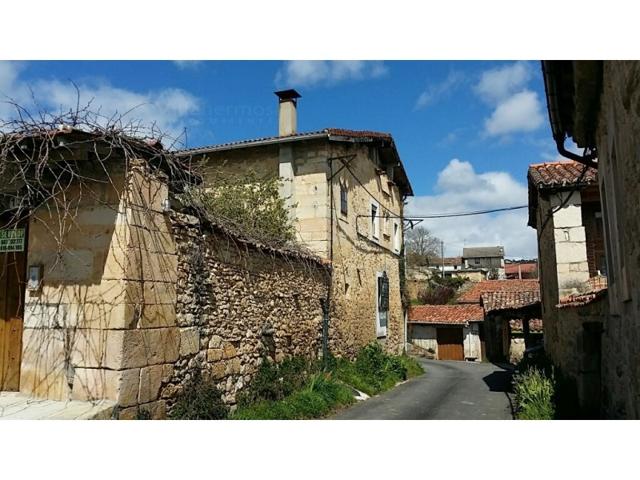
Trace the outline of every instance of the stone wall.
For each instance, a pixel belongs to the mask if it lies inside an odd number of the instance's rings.
[[[264,358],[269,357],[278,362],[291,355],[316,358],[321,349],[322,320],[321,299],[326,298],[329,276],[326,268],[313,259],[265,251],[240,241],[214,227],[204,227],[197,218],[180,214],[173,214],[172,221],[177,253],[177,287],[176,322],[180,333],[179,352],[172,372],[162,383],[160,395],[170,409],[177,395],[188,381],[194,369],[201,369],[205,378],[212,379],[223,394],[223,400],[230,405],[235,404],[237,395],[251,380]]]
[[[329,335],[331,351],[337,355],[354,356],[361,347],[378,339],[389,352],[396,353],[402,351],[405,338],[404,319],[400,290],[399,248],[402,244],[402,221],[397,216],[402,216],[403,206],[398,187],[390,182],[385,172],[376,171],[375,150],[367,145],[330,142],[326,139],[298,141],[292,144],[263,146],[216,152],[206,154],[206,161],[213,167],[218,166],[235,173],[246,168],[253,168],[268,175],[286,176],[288,181],[282,193],[290,198],[291,214],[297,233],[297,240],[321,257],[332,261],[332,309]],[[376,330],[377,286],[377,275],[384,272],[388,275],[390,287],[390,304],[387,334],[379,336]],[[379,213],[392,212],[388,220],[380,218],[380,237],[373,240],[367,218],[370,214],[372,195],[379,206]],[[347,158],[353,155],[348,165],[358,180],[337,160],[332,161],[333,172],[337,173],[330,183],[332,172],[327,158]],[[340,191],[341,185],[347,189],[348,211],[346,215],[340,212]],[[330,207],[333,194],[333,216]],[[394,239],[394,228],[399,230]]]
[[[638,156],[640,145],[640,64],[636,61],[605,61],[603,72],[603,91],[601,96],[596,140],[599,159],[599,177],[607,251],[609,312],[602,338],[602,373],[603,415],[612,418],[640,418],[640,326],[638,322],[640,315],[640,218],[637,211],[640,199],[640,163]]]
[[[367,145],[334,145],[331,157],[355,155],[348,165],[353,175],[344,167],[335,177],[332,184],[334,217],[333,240],[333,308],[330,334],[332,351],[340,355],[353,356],[363,346],[378,339],[389,353],[399,353],[404,349],[405,336],[404,313],[402,305],[400,287],[400,255],[393,238],[394,222],[399,225],[399,246],[402,242],[402,222],[398,217],[402,217],[403,207],[397,186],[389,184],[386,174],[377,172],[371,157],[372,153]],[[389,316],[386,334],[382,335],[377,330],[377,276],[385,271],[389,279]],[[378,203],[378,216],[390,212],[389,219],[379,218],[379,237],[374,239],[371,229],[371,201]],[[347,187],[348,211],[346,215],[340,211],[340,185]],[[338,170],[341,165],[338,161],[334,168]]]

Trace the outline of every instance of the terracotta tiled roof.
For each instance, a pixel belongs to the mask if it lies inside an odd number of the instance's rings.
[[[481,294],[482,304],[484,308],[485,312],[500,310],[516,309],[540,303],[540,294],[538,289],[533,290],[519,291],[503,291],[485,292]]]
[[[468,322],[484,321],[484,313],[481,305],[421,305],[409,307],[409,323],[415,323],[438,324],[464,324]]]
[[[538,333],[543,332],[543,323],[542,319],[529,319],[529,331],[534,333]],[[511,330],[515,332],[523,332],[523,323],[521,319],[510,319],[509,322]]]
[[[599,276],[590,278],[587,282],[587,291],[577,294],[571,295],[561,298],[557,308],[577,307],[592,303],[602,298],[606,295],[608,286],[607,279],[606,277]]]
[[[537,268],[537,264],[532,262],[533,263],[511,263],[505,264],[505,274],[508,275],[513,274],[517,275],[519,271],[523,274],[527,273],[527,274],[535,272]]]
[[[574,184],[580,179],[585,166],[575,161],[561,161],[559,162],[553,162],[530,165],[528,173],[529,177],[537,188],[561,187]],[[585,185],[597,182],[597,170],[589,166],[580,183]]]
[[[482,293],[489,292],[496,292],[500,291],[505,292],[520,292],[535,291],[539,290],[539,283],[537,279],[525,279],[521,280],[517,279],[510,279],[506,280],[485,280],[477,283],[461,295],[458,299],[458,303],[480,303]]]
[[[256,138],[203,146],[180,150],[173,152],[179,155],[210,152],[209,151],[223,150],[241,146],[250,146],[254,144],[273,143],[297,139],[303,140],[304,139],[331,137],[331,136],[356,138],[364,140],[369,139],[373,139],[393,141],[392,135],[389,133],[364,130],[356,130],[333,128],[326,128],[321,130],[308,132],[301,132],[286,136],[273,136]]]

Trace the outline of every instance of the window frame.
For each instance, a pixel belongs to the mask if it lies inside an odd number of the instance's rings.
[[[371,219],[370,226],[371,230],[370,235],[374,241],[379,242],[380,238],[380,204],[376,201],[371,201],[370,206],[370,221]],[[375,213],[373,210],[375,207]]]
[[[348,191],[345,183],[341,181],[339,182],[340,198],[340,212],[344,217],[348,216]]]
[[[376,322],[376,334],[377,338],[383,338],[387,337],[388,332],[389,316],[389,297],[387,300],[386,319],[384,327],[381,325],[380,294],[380,278],[384,278],[386,271],[380,271],[376,273],[376,295],[375,300]],[[387,292],[390,298],[390,288],[388,285],[388,292]],[[389,278],[387,273],[387,283],[389,286]]]

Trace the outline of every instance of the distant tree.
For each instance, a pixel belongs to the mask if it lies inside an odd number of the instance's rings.
[[[411,265],[428,265],[428,257],[435,257],[440,255],[440,239],[436,237],[425,227],[416,227],[406,232],[405,237],[405,245],[407,262]]]

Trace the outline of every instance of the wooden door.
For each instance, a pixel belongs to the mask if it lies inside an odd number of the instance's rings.
[[[23,241],[22,251],[0,251],[0,391],[19,391],[20,368],[22,349],[23,315],[26,269],[26,249]],[[0,246],[6,250],[14,247],[6,248],[6,241],[3,245],[0,238]]]
[[[440,360],[464,360],[463,337],[463,329],[461,328],[437,328],[438,358]]]

